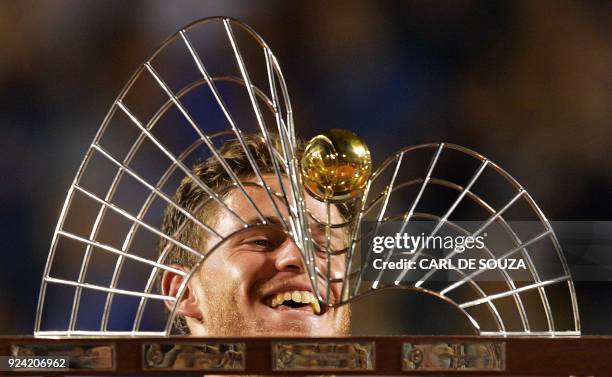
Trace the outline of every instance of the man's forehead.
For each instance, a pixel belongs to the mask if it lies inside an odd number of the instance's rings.
[[[286,203],[285,194],[287,195],[287,201],[292,203],[293,199],[289,185],[289,179],[283,176],[280,183],[276,175],[268,174],[264,176],[264,181],[270,190],[270,195],[267,193],[265,188],[261,186],[255,177],[250,177],[242,181],[246,183],[254,183],[258,185],[246,185],[245,188],[248,197],[240,190],[235,188],[230,191],[224,200],[228,206],[232,210],[246,222],[249,224],[261,223],[261,216],[269,223],[276,224],[289,223],[289,210]],[[321,222],[326,222],[327,216],[327,207],[326,203],[320,201],[305,192],[305,199],[306,207],[309,213]],[[337,223],[342,222],[342,217],[336,206],[332,205],[329,213],[332,223]],[[311,226],[317,226],[316,222],[311,218]],[[274,198],[274,204],[270,197]]]

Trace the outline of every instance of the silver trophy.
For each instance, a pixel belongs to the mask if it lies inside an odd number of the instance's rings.
[[[407,289],[430,295],[458,309],[469,321],[475,334],[485,336],[551,336],[580,335],[580,321],[573,281],[553,228],[531,196],[510,174],[482,155],[462,146],[442,142],[409,146],[390,155],[382,164],[373,168],[367,144],[348,130],[331,129],[303,144],[294,123],[288,89],[277,59],[265,41],[252,28],[230,17],[213,17],[193,22],[167,39],[136,71],[112,105],[90,147],[68,192],[56,227],[42,281],[34,331],[36,337],[94,336],[99,337],[170,336],[180,316],[176,310],[192,276],[230,238],[252,229],[273,226],[298,246],[310,284],[311,295],[270,297],[268,305],[274,307],[290,301],[310,306],[317,315],[340,308],[359,298],[384,289]],[[429,224],[424,236],[450,234],[472,237],[494,232],[505,236],[504,242],[485,243],[476,256],[496,261],[519,259],[526,267],[519,277],[507,269],[431,269],[418,276],[406,276],[407,270],[376,271],[369,262],[374,256],[370,241],[390,223],[404,232],[417,222]],[[447,347],[404,344],[404,367],[421,365],[425,353],[438,352],[449,357]],[[348,351],[336,344],[333,355],[359,355],[346,365],[364,365],[372,371],[370,343],[351,344]],[[277,371],[293,363],[292,355],[309,355],[310,345],[275,345],[286,357],[275,358]],[[203,354],[222,354],[229,363],[240,345],[215,344]],[[181,282],[169,295],[157,285],[165,272],[181,277]],[[212,208],[240,226],[230,231],[205,216]],[[207,162],[215,162],[222,183],[212,187],[205,179]],[[147,350],[151,360],[163,365],[163,344],[151,344]],[[429,251],[419,247],[404,257],[413,262],[433,257]],[[538,231],[527,232],[514,226],[518,219],[538,224]],[[177,254],[192,261],[190,270],[175,267]],[[186,205],[179,194],[188,188],[198,194]],[[243,213],[228,203],[228,193],[241,199]],[[389,249],[375,255],[383,261],[392,261],[395,250]],[[187,235],[204,234],[209,243],[204,248]],[[454,248],[437,259],[455,260],[462,252]],[[229,158],[230,153],[241,154],[246,164],[237,167]],[[498,352],[498,344],[486,343],[484,353]],[[552,262],[560,267],[553,272],[543,264]],[[466,356],[476,348],[466,348],[461,350]]]

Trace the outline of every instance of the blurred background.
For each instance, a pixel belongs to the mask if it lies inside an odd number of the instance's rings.
[[[193,20],[215,15],[229,15],[250,24],[268,43],[278,58],[287,81],[293,105],[296,128],[307,138],[324,129],[338,127],[351,129],[367,141],[377,163],[402,146],[432,141],[445,141],[465,145],[496,161],[528,189],[550,220],[612,220],[612,171],[610,156],[612,138],[612,1],[477,1],[473,0],[392,2],[338,1],[331,2],[237,1],[48,1],[0,2],[0,151],[1,155],[0,300],[0,334],[31,334],[40,281],[53,231],[64,197],[82,158],[114,98],[137,67],[169,35]],[[577,289],[584,334],[612,334],[610,284],[606,282],[578,282]]]

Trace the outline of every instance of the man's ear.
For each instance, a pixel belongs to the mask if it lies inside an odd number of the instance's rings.
[[[182,297],[177,298],[179,301],[176,310],[176,315],[190,317],[197,319],[202,319],[203,316],[199,306],[199,300],[196,289],[192,286],[195,279],[191,279],[185,287]],[[180,275],[171,271],[165,270],[163,273],[161,282],[162,294],[168,296],[176,297],[182,285],[185,281],[186,277]],[[169,267],[187,272],[190,272],[182,266],[174,264]],[[174,305],[174,301],[164,301],[166,306],[170,311]]]

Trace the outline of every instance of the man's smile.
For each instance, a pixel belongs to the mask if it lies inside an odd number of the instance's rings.
[[[267,296],[264,300],[265,304],[274,309],[281,310],[304,310],[308,311],[312,310],[314,314],[319,315],[321,312],[320,304],[313,293],[309,291],[291,290],[286,290]]]

